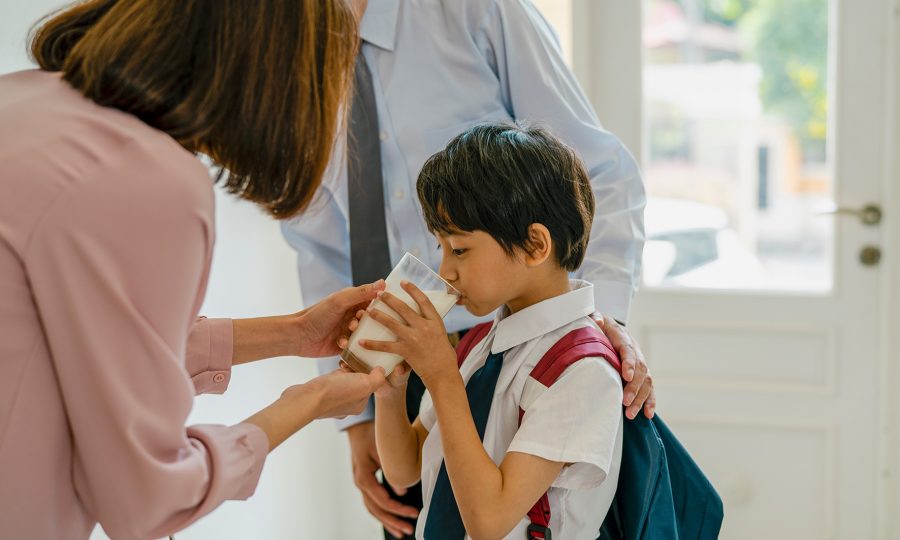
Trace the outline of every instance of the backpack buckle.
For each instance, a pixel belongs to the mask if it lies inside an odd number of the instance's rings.
[[[552,536],[550,528],[532,523],[528,526],[527,531],[527,540],[552,540]]]

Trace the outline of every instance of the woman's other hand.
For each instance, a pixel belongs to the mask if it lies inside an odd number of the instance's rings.
[[[346,416],[362,414],[372,394],[384,385],[386,381],[383,369],[379,367],[372,370],[368,375],[353,372],[347,369],[339,369],[311,380],[305,384],[289,388],[284,392],[283,397],[290,398],[290,394],[296,391],[301,392],[311,392],[316,399],[315,412],[316,418],[341,418]]]
[[[268,438],[270,451],[300,429],[317,418],[341,417],[358,414],[363,411],[371,395],[386,382],[383,369],[377,368],[367,375],[338,370],[318,377],[304,384],[292,386],[285,390],[277,401],[250,417],[245,422],[258,426],[265,432]]]

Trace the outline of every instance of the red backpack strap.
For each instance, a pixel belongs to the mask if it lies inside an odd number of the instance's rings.
[[[492,326],[492,322],[485,322],[477,325],[469,330],[460,340],[455,349],[457,356],[458,367],[460,367],[473,348],[485,338],[489,332]]]
[[[586,357],[602,357],[621,374],[621,362],[610,341],[600,330],[593,326],[588,326],[571,331],[550,348],[532,370],[529,376],[548,389],[570,365]],[[548,497],[546,492],[527,513],[530,523],[527,532],[527,540],[551,540],[551,532],[548,526],[551,518],[551,511]],[[519,424],[521,424],[525,411],[520,405],[519,414]]]

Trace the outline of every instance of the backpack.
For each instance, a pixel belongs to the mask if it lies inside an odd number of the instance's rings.
[[[598,540],[693,539],[704,540],[717,538],[723,518],[723,505],[714,488],[677,439],[657,415],[651,420],[640,414],[635,420],[625,420],[623,426],[623,446],[617,491],[598,534]],[[549,349],[532,370],[529,376],[545,387],[550,387],[571,364],[585,357],[602,357],[621,373],[621,363],[608,338],[596,327],[584,327],[568,333]],[[552,513],[546,492],[528,512],[529,523],[527,540],[552,540],[552,533],[548,526]],[[490,331],[492,323],[484,323],[473,327],[456,346],[457,359],[459,367],[477,343],[482,341]],[[519,418],[520,425],[528,404],[520,403]]]

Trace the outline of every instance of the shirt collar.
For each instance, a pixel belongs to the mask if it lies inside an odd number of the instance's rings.
[[[369,0],[360,25],[360,36],[364,41],[381,48],[390,51],[394,50],[398,18],[400,5],[398,0]]]
[[[595,310],[593,285],[583,280],[570,280],[570,292],[542,301],[512,314],[508,314],[508,308],[504,307],[497,312],[494,324],[495,331],[490,353],[496,354],[517,346],[560,328],[582,317],[591,315]]]

